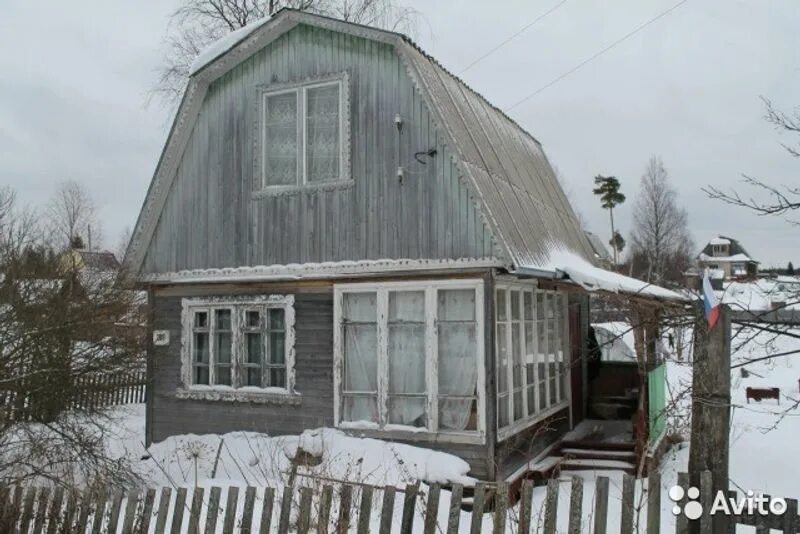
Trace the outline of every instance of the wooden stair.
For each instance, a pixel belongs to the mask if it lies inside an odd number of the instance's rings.
[[[634,442],[581,441],[563,441],[559,449],[562,459],[558,466],[561,471],[600,470],[619,470],[632,475],[636,475],[636,467],[637,461]]]

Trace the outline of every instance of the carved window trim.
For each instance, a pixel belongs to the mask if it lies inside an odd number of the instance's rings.
[[[176,393],[176,397],[187,399],[236,401],[249,402],[274,402],[283,403],[285,398],[296,398],[299,402],[299,394],[295,389],[295,320],[294,295],[256,295],[258,296],[182,298],[181,329],[181,386]],[[244,355],[244,338],[242,326],[245,319],[244,312],[256,309],[265,310],[279,308],[284,310],[285,333],[284,344],[286,368],[286,388],[241,386],[242,359]],[[193,384],[192,376],[193,368],[192,353],[194,312],[198,310],[214,310],[217,309],[229,309],[233,311],[232,318],[234,375],[231,386]]]
[[[255,108],[254,113],[256,120],[254,162],[253,198],[284,195],[308,191],[325,191],[351,187],[354,183],[351,172],[351,144],[350,77],[347,71],[290,82],[265,84],[256,86]],[[308,182],[306,172],[306,128],[305,123],[306,93],[307,89],[336,84],[339,88],[339,112],[340,166],[339,179],[322,182]],[[267,178],[264,167],[265,163],[265,103],[267,97],[293,91],[298,95],[297,122],[297,134],[301,144],[298,149],[298,176],[296,185],[266,185]]]

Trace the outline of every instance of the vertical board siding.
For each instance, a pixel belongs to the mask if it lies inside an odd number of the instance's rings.
[[[299,25],[211,84],[178,169],[145,259],[143,272],[152,273],[192,269],[387,258],[436,259],[490,257],[495,252],[490,234],[454,164],[454,151],[444,144],[422,98],[414,86],[393,46],[314,27]],[[252,191],[258,187],[254,161],[257,144],[257,87],[264,84],[292,82],[345,71],[349,73],[350,113],[350,167],[354,185],[340,189],[307,191],[279,196],[252,198]],[[418,163],[413,154],[436,148],[436,157],[420,156],[426,164]],[[399,134],[393,119],[398,112],[404,121]],[[396,175],[398,166],[403,166],[405,175],[401,181]]]

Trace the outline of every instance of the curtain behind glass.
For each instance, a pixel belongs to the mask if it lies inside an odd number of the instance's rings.
[[[266,97],[265,107],[264,142],[264,185],[297,185],[298,155],[297,98],[297,91],[279,94]]]
[[[427,426],[425,411],[427,401],[425,376],[426,364],[425,339],[425,291],[391,291],[389,295],[388,326],[389,404],[389,423],[423,427]]]
[[[475,398],[447,398],[451,397],[475,397],[478,371],[476,357],[477,340],[476,335],[475,290],[439,290],[437,295],[438,305],[437,325],[438,329],[439,426],[440,430],[459,430],[474,429],[477,422],[471,419]]]
[[[310,88],[306,92],[306,179],[308,183],[335,181],[340,179],[340,138],[339,84]]]
[[[343,295],[344,373],[343,395],[344,405],[343,421],[362,421],[379,422],[377,406],[377,305],[376,293],[350,293]]]

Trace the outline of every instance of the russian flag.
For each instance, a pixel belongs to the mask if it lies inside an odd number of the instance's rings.
[[[713,329],[720,317],[720,304],[715,294],[711,284],[709,272],[706,269],[703,281],[703,296],[705,315],[709,326],[709,330]]]

